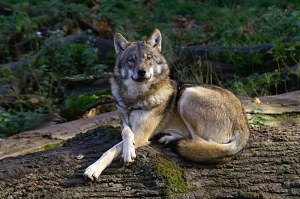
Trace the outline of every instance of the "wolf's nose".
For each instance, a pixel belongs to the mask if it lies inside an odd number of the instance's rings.
[[[141,77],[145,76],[146,72],[145,70],[141,69],[142,70],[138,70],[137,72],[140,77]]]

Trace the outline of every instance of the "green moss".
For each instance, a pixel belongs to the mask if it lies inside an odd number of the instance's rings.
[[[256,194],[256,192],[250,191],[247,192],[247,193],[249,197],[254,197]]]
[[[90,94],[92,93],[87,94],[77,95],[71,95],[66,98],[65,103],[66,107],[69,108],[76,108],[78,109],[83,108],[88,105],[91,104],[95,103],[101,99],[101,98],[106,97],[112,97],[111,95],[104,93],[102,93],[98,92],[100,93],[96,93]]]
[[[44,146],[43,149],[44,151],[52,149],[59,147],[63,145],[63,143],[58,143],[56,144],[52,144]]]
[[[212,178],[212,179],[216,184],[221,186],[225,184],[225,182],[221,179],[216,178]]]
[[[122,131],[120,127],[114,127],[110,125],[104,125],[98,128],[102,129],[100,130],[106,132],[112,140],[120,140],[122,139],[121,135],[121,131]]]
[[[42,151],[50,150],[56,148],[57,148],[61,146],[65,143],[63,140],[62,142],[54,144],[44,145],[46,146],[42,147]],[[25,155],[32,154],[38,152],[36,151],[28,151],[23,154]]]
[[[154,166],[156,170],[159,177],[163,178],[166,182],[167,186],[165,187],[164,188],[163,192],[168,196],[175,196],[181,193],[186,193],[190,190],[187,186],[186,181],[184,177],[182,169],[175,163],[168,160],[162,157],[158,157],[156,162],[158,163]]]
[[[280,114],[274,114],[269,116],[272,117],[276,119],[284,119],[288,117],[299,118],[300,118],[300,114],[298,113],[284,113]]]

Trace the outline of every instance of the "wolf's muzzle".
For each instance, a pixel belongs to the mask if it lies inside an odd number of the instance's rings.
[[[132,77],[132,79],[133,81],[142,82],[148,81],[151,77],[152,76],[148,77],[143,77],[145,76],[136,78]]]
[[[144,77],[146,75],[146,71],[142,69],[141,69],[137,71],[138,76],[140,77]]]
[[[151,80],[151,75],[152,77],[151,73],[143,68],[140,68],[136,70],[131,77],[132,79],[133,80],[139,82],[144,82],[149,80],[150,78]]]

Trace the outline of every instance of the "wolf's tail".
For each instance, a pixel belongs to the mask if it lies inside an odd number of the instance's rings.
[[[240,135],[230,142],[225,144],[221,144],[216,142],[212,142],[204,140],[199,140],[195,141],[190,139],[182,139],[176,140],[168,144],[167,146],[177,151],[180,155],[189,160],[195,162],[199,162],[210,163],[222,161],[222,159],[233,155],[239,152],[244,148],[247,143],[250,134],[245,133]]]

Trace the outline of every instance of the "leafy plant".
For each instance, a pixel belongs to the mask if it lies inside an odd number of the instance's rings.
[[[261,109],[254,109],[250,111],[250,115],[251,113],[252,115],[249,120],[249,124],[253,126],[264,126],[265,122],[266,122],[265,115]]]
[[[17,130],[26,125],[33,123],[40,115],[41,114],[35,113],[23,112],[19,112],[15,113],[11,111],[7,111],[2,107],[0,107],[0,134],[5,134],[9,136],[15,134]]]
[[[76,96],[74,96],[72,95],[68,96],[65,103],[67,108],[75,108],[79,109],[85,107],[87,105],[97,102],[99,100],[99,96],[93,95],[82,95]]]
[[[63,43],[65,44],[60,44],[51,46],[45,54],[46,55],[35,64],[40,65],[44,65],[49,69],[56,74],[59,74],[59,76],[72,76],[80,74],[89,75],[95,75],[103,73],[107,67],[105,64],[99,62],[100,53],[98,49],[89,44]]]

